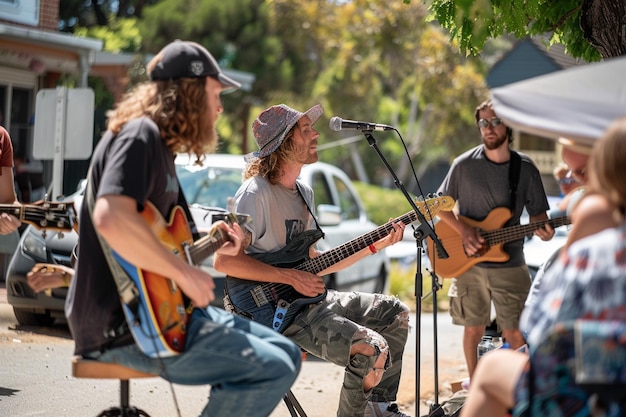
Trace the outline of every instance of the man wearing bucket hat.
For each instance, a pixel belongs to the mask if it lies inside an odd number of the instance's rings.
[[[228,275],[226,286],[228,293],[225,299],[227,308],[269,325],[277,311],[272,307],[253,313],[238,305],[238,295],[249,293],[247,286],[286,284],[310,301],[306,307],[293,312],[293,321],[278,330],[312,354],[341,366],[346,369],[337,415],[341,417],[368,416],[407,416],[394,405],[400,379],[403,352],[408,333],[408,307],[394,297],[381,294],[325,292],[323,276],[346,267],[361,259],[402,239],[404,224],[396,223],[392,232],[381,240],[315,274],[294,268],[277,267],[295,247],[298,260],[314,258],[319,254],[314,244],[323,234],[313,215],[314,203],[313,189],[298,180],[302,166],[318,161],[317,142],[319,135],[313,126],[323,114],[322,106],[316,105],[302,113],[281,103],[264,110],[253,123],[253,131],[259,150],[245,156],[247,163],[243,183],[235,196],[236,211],[251,214],[253,221],[245,226],[242,246],[238,256],[217,255],[214,267]]]
[[[149,81],[139,85],[123,98],[109,115],[107,130],[94,152],[88,176],[89,185],[81,208],[79,254],[75,275],[71,282],[66,304],[66,314],[75,343],[75,353],[89,359],[117,363],[141,371],[159,375],[174,383],[188,385],[211,385],[210,400],[200,414],[204,417],[233,415],[267,417],[292,385],[300,368],[301,351],[292,341],[261,325],[208,305],[214,298],[212,277],[200,268],[189,264],[162,243],[141,213],[151,206],[166,220],[174,208],[181,207],[184,213],[187,205],[177,180],[174,159],[176,153],[194,154],[198,159],[216,144],[215,121],[223,109],[219,94],[225,90],[238,87],[238,83],[224,75],[211,54],[198,43],[177,40],[164,47],[148,65]],[[125,317],[114,277],[110,270],[117,261],[106,259],[109,252],[106,246],[138,270],[168,278],[192,303],[185,306],[184,347],[174,354],[148,353],[131,331]],[[220,222],[216,225],[229,240],[217,252],[237,254],[243,235],[241,227]],[[154,308],[167,309],[166,302]],[[194,225],[190,224],[191,232],[197,237]]]

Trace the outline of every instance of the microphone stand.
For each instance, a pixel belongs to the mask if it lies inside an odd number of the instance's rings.
[[[420,225],[414,229],[414,236],[416,240],[417,252],[417,267],[415,277],[416,321],[416,359],[415,363],[416,383],[415,395],[416,409],[415,415],[419,417],[420,393],[420,379],[421,375],[420,370],[421,353],[420,340],[421,316],[422,286],[421,257],[423,249],[423,239],[430,236],[437,248],[438,257],[446,259],[449,256],[435,232],[419,209],[394,171],[387,161],[377,145],[376,139],[372,136],[372,130],[361,130],[369,144],[374,149],[392,176],[396,187],[400,189],[419,219]],[[431,409],[429,413],[438,407],[438,368],[436,313],[436,291],[438,287],[434,273],[430,272],[433,280],[434,336],[435,390],[435,404],[431,405]]]

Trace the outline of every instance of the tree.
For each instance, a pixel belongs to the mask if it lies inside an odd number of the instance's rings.
[[[549,44],[560,43],[566,47],[566,51],[574,57],[590,62],[626,54],[626,38],[624,34],[626,23],[626,0],[562,0],[556,1],[534,0],[433,0],[429,7],[432,19],[436,20],[444,27],[450,30],[450,38],[458,41],[461,49],[465,53],[476,54],[480,52],[488,38],[494,38],[509,33],[520,39],[528,35],[550,34]],[[412,0],[404,0],[405,4]]]
[[[224,96],[225,113],[218,127],[225,147],[222,151],[235,151],[248,152],[248,135],[250,128],[250,112],[254,103],[265,103],[271,95],[281,91],[290,91],[294,96],[306,91],[306,78],[314,79],[314,71],[309,64],[306,46],[307,39],[299,27],[303,22],[291,13],[298,10],[292,2],[256,0],[192,0],[185,2],[177,0],[161,0],[158,4],[145,8],[143,17],[139,24],[143,38],[145,51],[154,53],[173,39],[177,38],[197,41],[208,48],[223,68],[230,68],[254,73],[256,77],[252,92],[246,93],[240,91]],[[233,143],[227,139],[234,136],[240,139],[240,143]]]
[[[157,2],[160,0],[100,0],[96,1],[80,0],[61,0],[59,10],[59,30],[73,33],[76,28],[81,27],[108,26],[111,18],[127,18],[131,17],[140,18],[144,7]]]
[[[323,103],[329,117],[336,114],[349,119],[372,120],[395,125],[409,147],[409,157],[416,166],[427,166],[431,161],[441,158],[448,159],[468,148],[468,143],[476,138],[467,131],[474,132],[473,108],[485,98],[484,68],[477,57],[464,57],[438,26],[425,22],[427,11],[422,4],[405,5],[384,0],[356,0],[338,5],[323,1],[316,9],[310,7],[311,21],[315,21],[312,16],[318,16],[317,22],[312,28],[322,48],[319,74],[316,79],[312,95]],[[331,153],[337,164],[354,174],[350,161],[355,151],[370,163],[365,164],[368,175],[375,183],[391,186],[391,178],[375,153],[368,149],[368,142],[364,139],[353,146],[341,146],[320,155],[325,159]],[[393,133],[377,133],[378,145],[403,182],[411,181],[411,174],[402,144]],[[329,132],[322,127],[322,143],[341,139],[341,133]],[[331,7],[331,12],[319,11],[325,7]]]

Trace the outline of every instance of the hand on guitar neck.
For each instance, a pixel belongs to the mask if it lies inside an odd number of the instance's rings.
[[[440,221],[435,225],[435,229],[444,247],[449,254],[449,258],[443,259],[436,257],[436,250],[430,239],[428,243],[428,254],[432,264],[436,264],[436,272],[440,277],[447,278],[457,277],[474,265],[481,262],[506,262],[510,257],[503,249],[504,243],[535,234],[543,240],[550,240],[554,234],[554,227],[570,224],[570,219],[566,216],[549,219],[544,215],[531,217],[529,224],[504,227],[505,223],[510,219],[511,213],[508,208],[500,207],[491,211],[483,221],[476,221],[459,215],[457,220]],[[438,215],[443,218],[454,214],[443,212]]]

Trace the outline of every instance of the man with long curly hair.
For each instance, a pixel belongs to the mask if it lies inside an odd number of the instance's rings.
[[[372,244],[329,266],[316,274],[295,268],[284,268],[275,265],[285,264],[290,257],[296,260],[313,260],[321,254],[315,244],[322,232],[313,213],[315,205],[313,191],[310,187],[298,180],[302,167],[318,161],[317,142],[319,134],[313,125],[322,117],[323,108],[318,104],[303,113],[281,103],[262,111],[253,124],[253,132],[259,149],[246,156],[247,164],[242,185],[235,196],[236,211],[252,214],[254,221],[246,226],[241,250],[236,257],[217,255],[214,268],[228,274],[227,284],[229,302],[237,313],[247,315],[260,322],[272,322],[281,318],[281,309],[274,309],[271,303],[265,303],[255,312],[236,306],[236,293],[247,294],[250,282],[254,288],[286,283],[303,296],[318,300],[294,311],[293,323],[286,323],[282,333],[308,352],[345,368],[337,417],[408,417],[395,403],[400,381],[403,355],[409,328],[409,308],[396,297],[377,293],[325,291],[323,276],[340,270],[401,240],[405,225],[401,222],[394,222],[388,234]],[[254,291],[257,301],[262,296]]]
[[[281,335],[262,325],[209,306],[214,297],[212,277],[200,268],[189,264],[161,242],[141,213],[153,207],[167,220],[175,207],[187,207],[176,176],[174,158],[177,153],[192,153],[199,161],[206,151],[214,148],[216,142],[215,121],[223,110],[220,95],[224,90],[239,87],[238,83],[224,75],[212,55],[201,44],[185,41],[175,41],[164,47],[148,65],[149,81],[139,85],[124,97],[109,114],[107,130],[94,152],[88,177],[89,183],[80,215],[79,258],[66,303],[66,313],[75,344],[75,354],[94,360],[116,363],[144,372],[157,374],[173,383],[191,385],[211,384],[210,400],[200,416],[268,416],[294,381],[300,368],[301,352],[297,346]],[[138,342],[126,319],[114,277],[110,270],[106,245],[118,258],[142,271],[168,278],[192,302],[180,312],[188,321],[185,326],[186,341],[179,352],[165,355],[148,353]],[[217,251],[227,254],[238,253],[243,234],[239,226],[222,222],[216,225],[229,240]]]

